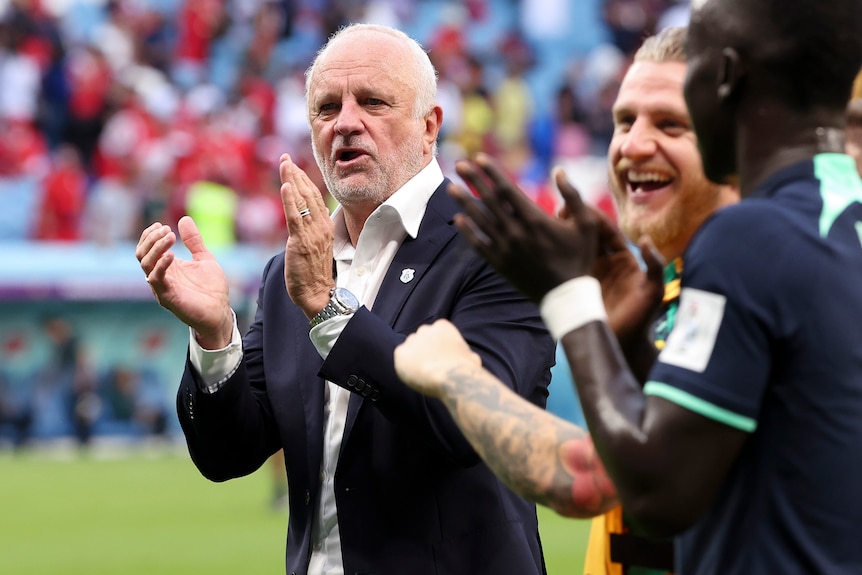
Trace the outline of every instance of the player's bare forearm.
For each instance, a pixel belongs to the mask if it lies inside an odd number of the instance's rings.
[[[490,468],[513,490],[528,499],[551,508],[562,515],[573,517],[592,517],[605,512],[618,504],[615,490],[596,453],[592,441],[585,430],[537,407],[514,393],[484,369],[476,367],[459,367],[449,371],[441,398],[466,437]]]
[[[646,382],[650,370],[654,364],[658,355],[658,351],[654,343],[645,337],[640,338],[632,338],[632,340],[626,342],[620,341],[621,348],[627,363],[633,375],[642,385]]]
[[[641,386],[629,369],[610,326],[603,322],[591,322],[569,332],[561,339],[597,449],[615,482],[630,528],[637,533],[659,538],[674,536],[689,528],[711,505],[748,436],[747,432],[713,419],[661,397],[645,395]]]

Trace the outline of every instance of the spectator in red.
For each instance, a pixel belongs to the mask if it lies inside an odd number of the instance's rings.
[[[263,69],[259,67],[259,63],[254,60],[250,60],[240,73],[238,88],[243,106],[254,116],[257,126],[258,136],[265,136],[272,135],[275,131],[275,119],[276,93],[272,83],[267,80],[262,73]]]
[[[84,209],[87,177],[82,167],[80,157],[77,151],[69,145],[63,145],[56,151],[54,166],[44,181],[42,199],[35,239],[58,241],[79,241],[82,215]]]
[[[282,246],[287,239],[284,211],[278,191],[281,184],[277,165],[259,157],[255,160],[252,180],[246,188],[240,190],[236,215],[236,229],[238,241],[266,246]]]
[[[43,135],[31,122],[11,119],[0,119],[0,131],[4,135],[0,142],[0,177],[41,177],[46,173],[48,166],[48,150],[47,143]]]
[[[205,72],[209,61],[212,41],[225,31],[229,22],[224,0],[185,0],[178,13],[176,54],[174,74],[174,80],[183,87],[188,88],[204,80],[206,76]]]
[[[112,71],[102,51],[93,46],[85,45],[71,51],[67,61],[67,73],[70,93],[67,141],[73,143],[79,150],[82,162],[88,171],[91,167],[94,153],[109,110],[109,98],[113,81]]]
[[[245,51],[245,57],[246,63],[242,71],[250,71],[256,74],[265,74],[273,58],[273,52],[282,37],[284,25],[284,12],[280,6],[274,2],[265,2],[259,6],[252,19],[251,37]]]
[[[429,55],[440,74],[457,79],[466,74],[467,43],[464,29],[468,15],[464,7],[454,4],[444,7],[440,18],[441,24],[431,32]]]

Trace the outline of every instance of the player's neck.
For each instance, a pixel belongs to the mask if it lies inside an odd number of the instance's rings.
[[[741,130],[738,148],[738,162],[740,191],[743,197],[748,196],[770,176],[780,170],[795,163],[810,159],[820,153],[843,153],[845,141],[843,113],[822,111],[804,116],[787,114],[785,110],[782,118],[771,118],[768,122],[764,121],[747,123],[748,129]]]

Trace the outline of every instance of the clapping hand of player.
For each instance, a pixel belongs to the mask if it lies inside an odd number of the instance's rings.
[[[642,268],[620,230],[598,209],[584,203],[561,169],[554,169],[553,176],[565,203],[557,218],[548,215],[523,193],[487,156],[479,154],[474,162],[459,162],[456,168],[459,174],[476,192],[482,201],[478,202],[463,188],[454,184],[449,189],[465,212],[456,217],[456,224],[468,241],[496,269],[523,293],[538,303],[548,291],[568,280],[581,275],[592,275],[599,280],[610,325],[628,354],[641,355],[643,342],[649,342],[649,329],[663,296],[663,262],[648,237],[640,238],[639,245],[646,268]],[[649,352],[655,352],[649,343]]]
[[[476,202],[470,193],[455,183],[448,189],[464,211],[455,218],[456,225],[472,246],[502,275],[530,299],[538,303],[548,291],[568,280],[591,272],[599,239],[600,222],[593,211],[586,206],[561,169],[555,169],[554,177],[572,217],[561,219],[548,215],[519,189],[488,156],[479,153],[474,162],[460,161],[456,167],[457,172],[481,198],[482,202]]]

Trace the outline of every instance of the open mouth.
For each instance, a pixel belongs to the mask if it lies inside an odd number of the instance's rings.
[[[344,164],[348,164],[368,154],[365,151],[359,148],[342,148],[344,149],[337,150],[335,154],[335,159],[337,163]]]
[[[629,190],[634,194],[655,192],[668,186],[675,180],[672,176],[659,172],[637,172],[630,170],[625,175]]]

